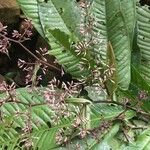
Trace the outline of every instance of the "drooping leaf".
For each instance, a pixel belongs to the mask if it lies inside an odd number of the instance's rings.
[[[106,19],[106,13],[105,4],[105,0],[100,0],[102,1],[96,0],[94,0],[91,6],[91,13],[93,14],[95,25],[94,23],[93,30],[94,38],[97,40],[98,44],[96,44],[94,48],[95,56],[96,58],[97,56],[97,59],[101,60],[106,61],[107,45],[107,36]]]
[[[82,76],[87,76],[89,74],[89,70],[85,68],[87,68],[88,67],[82,68],[84,67],[80,65],[81,60],[73,50],[72,50],[70,46],[68,50],[66,44],[64,48],[64,45],[65,44],[64,40],[66,39],[64,37],[66,37],[69,42],[69,36],[68,36],[64,33],[58,30],[47,30],[47,39],[48,39],[51,46],[52,50],[49,51],[50,54],[55,56],[58,62],[59,63],[64,67],[65,71],[73,75],[73,77],[80,78],[82,78]],[[61,40],[59,40],[59,37],[62,37],[62,38]],[[62,42],[62,39],[63,39],[63,43],[64,42],[63,44]],[[53,35],[55,35],[55,39],[54,37]]]
[[[22,9],[24,13],[28,18],[28,19],[32,20],[32,22],[36,29],[42,36],[43,37],[45,37],[44,34],[39,18],[38,9],[38,4],[37,0],[17,0],[17,1],[19,5]]]
[[[52,49],[49,53],[55,56],[58,62],[59,63],[64,67],[67,72],[71,73],[74,77],[81,78],[81,74],[82,76],[86,76],[89,74],[88,69],[88,68],[83,69],[83,72],[81,69],[81,64],[80,66],[81,59],[82,58],[78,57],[76,53],[71,49],[71,43],[67,43],[70,44],[70,45],[63,45],[66,43],[65,38],[68,42],[72,34],[69,27],[68,28],[68,24],[66,24],[65,17],[62,17],[58,10],[58,8],[56,8],[56,2],[54,3],[53,1],[49,1],[46,3],[40,3],[38,4],[39,8],[39,16],[42,27],[45,33],[45,35]]]
[[[123,12],[124,12],[123,14],[125,23],[126,25],[126,27],[128,31],[130,36],[131,44],[132,45],[134,34],[136,22],[137,15],[136,17],[137,13],[136,12],[136,0],[131,0],[133,1],[127,0],[121,0],[120,3],[122,11]]]
[[[140,69],[139,67],[141,73],[143,77],[147,80],[148,84],[150,83],[150,53],[149,49],[150,45],[150,23],[149,19],[150,15],[150,11],[148,7],[149,6],[139,6],[138,8],[137,6],[138,20],[137,18],[138,35],[138,45],[140,49],[141,60],[139,61],[140,65]]]
[[[121,4],[120,5],[120,0],[115,0],[110,2],[109,0],[106,0],[106,14],[108,39],[110,41],[114,51],[116,62],[116,72],[117,76],[118,84],[122,89],[127,89],[129,85],[130,81],[130,68],[131,50],[131,46],[129,32],[127,29],[127,26],[124,15],[125,12],[123,12]],[[130,2],[131,4],[131,1]]]
[[[92,8],[96,23],[95,24],[94,30],[100,34],[99,37],[105,37],[103,38],[102,38],[105,44],[106,46],[109,41],[110,41],[111,44],[114,51],[116,62],[116,66],[117,70],[116,75],[117,73],[117,84],[123,89],[128,89],[128,88],[130,81],[130,67],[131,51],[131,47],[133,38],[133,34],[135,23],[135,18],[134,20],[135,14],[135,1],[117,0],[110,1],[108,0],[104,0],[100,1],[96,0],[93,3]],[[103,55],[105,59],[106,57],[106,47],[105,45],[105,49],[102,50],[98,53],[102,53],[102,57]],[[100,49],[101,45],[100,43],[99,47]]]
[[[79,21],[79,19],[76,20],[72,18],[76,15],[78,19],[80,17],[78,11],[78,9],[74,1],[72,1],[64,0],[63,3],[67,2],[67,6],[63,6],[60,4],[58,4],[58,1],[54,1],[50,0],[46,3],[45,1],[39,1],[33,0],[35,1],[30,1],[18,0],[18,2],[27,17],[32,20],[33,24],[40,34],[45,37],[50,45],[52,50],[48,52],[50,53],[50,54],[55,56],[59,64],[60,63],[65,69],[65,71],[73,75],[73,77],[80,78],[82,77],[80,76],[86,76],[89,74],[88,70],[88,66],[82,67],[79,62],[82,61],[80,57],[76,56],[77,54],[72,50],[71,49],[72,45],[71,41],[68,49],[68,46],[67,49],[65,43],[66,45],[65,39],[67,38],[67,41],[69,41],[71,37],[76,37],[72,35],[76,29],[76,32],[78,27]],[[73,9],[71,8],[76,8],[77,12]],[[65,20],[71,17],[71,20]],[[65,12],[69,11],[68,14]],[[81,72],[81,68],[84,70],[82,71]],[[63,37],[66,37],[64,40]],[[83,68],[84,68],[85,67],[85,71]],[[78,37],[74,38],[75,39]]]

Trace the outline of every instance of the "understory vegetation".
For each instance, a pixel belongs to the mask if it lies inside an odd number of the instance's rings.
[[[7,73],[6,80],[0,83],[0,150],[49,150],[53,149],[58,150],[150,150],[150,49],[150,12],[149,1],[129,0],[82,0],[78,1],[74,0],[16,0],[27,19],[24,22],[24,27],[21,31],[15,30],[8,34],[7,26],[0,23],[0,52],[4,54],[10,59],[12,59],[9,50],[10,46],[14,44],[19,45],[22,50],[29,54],[32,59],[21,59],[27,56],[18,59],[18,68],[25,73],[24,86],[21,86],[12,79],[11,73]],[[24,42],[32,40],[32,35],[37,31],[46,44],[45,48],[39,45],[38,49],[34,50],[26,46]]]

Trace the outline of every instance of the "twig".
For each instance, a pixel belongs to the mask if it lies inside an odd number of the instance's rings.
[[[55,66],[50,64],[43,60],[42,60],[39,58],[34,54],[20,42],[16,40],[9,38],[4,35],[0,33],[0,36],[4,38],[6,38],[10,41],[18,44],[19,45],[27,52],[32,56],[38,61],[43,64],[47,65],[48,66],[59,72],[61,72],[61,69],[60,69]]]

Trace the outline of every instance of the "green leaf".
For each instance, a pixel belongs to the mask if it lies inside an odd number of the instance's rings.
[[[77,30],[79,22],[80,14],[79,10],[76,5],[74,1],[63,0],[63,5],[66,1],[67,3],[68,4],[64,6],[56,1],[49,0],[47,3],[43,1],[38,2],[35,0],[32,1],[18,0],[18,2],[27,17],[32,20],[33,24],[40,34],[47,39],[48,42],[52,49],[53,50],[49,51],[50,54],[55,56],[58,62],[59,63],[65,68],[66,72],[68,72],[73,75],[73,77],[79,78],[83,78],[80,76],[86,76],[89,74],[88,67],[85,67],[85,69],[83,69],[84,67],[80,64],[81,58],[75,55],[78,55],[71,48],[72,46],[70,42],[68,42],[70,39],[74,31]],[[77,16],[76,20],[73,16]],[[80,69],[82,68],[83,70]]]
[[[48,29],[46,32],[46,36],[52,49],[52,50],[49,51],[49,54],[54,55],[59,63],[64,67],[66,72],[70,73],[74,77],[78,78],[82,78],[82,76],[88,76],[89,72],[89,71],[86,66],[85,68],[79,63],[81,62],[81,58],[77,56],[77,55],[71,48],[70,46],[68,49],[68,42],[70,37],[63,32],[59,30],[52,30]],[[66,40],[66,41],[63,40],[67,39]],[[63,44],[67,43],[66,44],[66,45]],[[61,36],[61,40],[60,38]]]
[[[1,106],[1,112],[2,121],[0,125],[0,144],[5,146],[13,144],[14,146],[20,143],[24,138],[22,129],[26,128],[28,118],[31,114],[31,119],[30,121],[32,129],[31,133],[26,136],[31,138],[35,149],[39,148],[40,150],[45,149],[54,148],[58,146],[55,139],[56,134],[60,130],[64,128],[68,128],[73,129],[72,125],[76,114],[81,113],[83,118],[88,121],[84,126],[89,129],[93,129],[99,126],[104,119],[108,120],[112,119],[122,113],[122,108],[114,106],[104,104],[100,104],[92,105],[90,101],[82,98],[68,98],[67,103],[67,109],[70,110],[71,115],[68,117],[64,117],[60,118],[58,124],[54,125],[52,120],[55,116],[57,118],[56,112],[46,103],[42,95],[45,88],[41,88],[34,90],[27,88],[16,89],[16,98],[17,102],[7,102]],[[0,98],[6,97],[6,93],[0,94]],[[84,110],[80,108],[82,108],[83,104],[91,104],[86,106]],[[77,133],[78,134],[79,130]]]
[[[74,119],[74,117],[72,118],[65,118],[61,120],[60,121],[59,125],[53,126],[50,128],[48,129],[44,128],[46,129],[42,128],[44,129],[41,128],[40,130],[34,130],[32,133],[32,137],[34,144],[34,148],[37,149],[37,148],[41,150],[44,148],[45,149],[52,149],[59,146],[58,145],[56,142],[56,138],[55,140],[56,135],[59,131],[60,130],[64,128],[71,128],[73,119]]]
[[[95,19],[96,21],[94,30],[100,34],[99,36],[105,37],[103,38],[102,38],[106,48],[109,41],[114,51],[116,62],[116,67],[117,73],[116,71],[117,77],[117,84],[123,89],[128,89],[128,88],[130,81],[130,70],[131,48],[133,38],[133,34],[135,23],[135,18],[134,20],[135,14],[135,3],[134,1],[120,0],[114,0],[112,1],[108,0],[104,0],[98,1],[100,0],[97,0],[93,1],[92,9],[94,13]],[[102,48],[103,49],[101,52],[105,59],[106,57],[106,49]],[[99,48],[101,45],[100,43]]]
[[[89,150],[102,150],[106,148],[107,149],[111,149],[112,147],[107,143],[112,140],[115,135],[116,135],[119,130],[119,124],[115,124],[110,130],[104,137],[104,139],[100,142],[99,143],[95,140],[91,145],[90,143]],[[99,136],[101,136],[100,134]]]
[[[61,0],[61,3],[60,0],[52,0],[52,1],[60,15],[64,21],[66,25],[70,31],[71,32],[77,35],[78,35],[79,29],[78,29],[80,25],[80,11],[75,1],[74,0],[70,1],[71,0]]]
[[[38,126],[37,121],[38,119],[39,124],[42,124],[44,128],[45,127],[49,127],[46,122],[50,122],[52,118],[48,117],[53,115],[53,111],[44,103],[43,97],[39,95],[40,94],[36,92],[38,91],[33,91],[31,95],[29,92],[29,89],[23,88],[17,90],[17,98],[20,103],[14,103],[12,102],[4,104],[1,110],[4,112],[5,112],[4,118],[6,117],[7,120],[7,117],[13,117],[14,122],[14,126],[23,128],[21,127],[25,126],[25,118],[22,114],[20,118],[15,117],[15,114],[17,111],[21,113],[26,112],[31,110],[28,109],[30,109],[28,105],[32,105],[36,104],[32,108],[32,124],[33,128],[37,129],[41,126]],[[37,103],[40,106],[36,106]]]
[[[136,23],[136,18],[137,18],[136,14],[137,16],[136,9],[136,0],[131,0],[133,1],[129,0],[122,0],[120,1],[121,5],[120,3],[121,7],[123,13],[124,12],[123,14],[125,23],[126,25],[126,27],[128,31],[130,36],[131,44],[132,45],[134,34],[135,27]]]
[[[98,124],[105,120],[112,120],[110,119],[114,118],[123,112],[123,109],[121,107],[113,105],[112,106],[107,104],[97,104],[95,105],[90,107],[91,109],[91,127],[94,128],[100,125]]]
[[[106,0],[106,15],[107,25],[108,41],[110,41],[114,51],[116,62],[116,67],[117,81],[119,86],[123,89],[128,89],[128,88],[130,81],[130,69],[131,51],[131,42],[128,29],[127,30],[127,25],[125,20],[124,13],[122,9],[123,6],[120,4],[120,0],[114,0],[110,2],[109,0]],[[130,2],[131,4],[131,1]]]
[[[150,81],[150,49],[149,51],[150,43],[150,20],[149,22],[150,15],[150,11],[148,7],[149,6],[142,6],[144,7],[139,6],[137,9],[138,17],[137,21],[138,33],[138,41],[137,39],[138,45],[140,49],[141,60],[139,61],[140,65],[140,69],[139,67],[141,73],[144,78],[148,83],[149,85]]]
[[[38,4],[37,0],[17,0],[18,3],[21,8],[26,16],[28,17],[28,19],[32,20],[32,22],[34,26],[40,34],[41,35],[43,36],[41,37],[45,37],[44,34],[39,18],[38,9]]]
[[[116,66],[115,55],[111,44],[109,41],[107,51],[107,63],[109,67],[110,68],[114,68],[113,74],[111,76],[111,78],[110,78],[106,81],[106,85],[110,99],[113,100],[114,100],[115,92],[117,88],[117,77]]]
[[[107,45],[107,36],[106,19],[106,13],[105,4],[105,0],[94,0],[91,7],[91,10],[90,10],[93,15],[94,19],[95,19],[95,23],[93,27],[94,38],[98,41],[99,44],[96,44],[94,48],[95,56],[97,59],[101,60],[106,61]]]
[[[97,91],[97,87],[91,86],[87,86],[83,88],[88,92],[88,94],[87,96],[93,101],[102,100],[106,100],[107,98],[107,93],[105,89],[99,88]]]
[[[147,146],[150,142],[150,128],[149,128],[145,130],[141,133],[142,134],[138,136],[136,141],[133,143],[132,143],[128,146],[123,149],[124,150],[146,150],[144,149],[148,147]]]
[[[51,1],[53,0],[49,0],[47,3],[45,2],[38,3],[38,11],[40,22],[45,33],[46,29],[47,28],[48,28],[52,30],[57,29],[59,29],[61,31],[67,33],[65,34],[69,34],[70,32],[65,23],[65,21],[64,21],[56,8],[55,4]]]
[[[55,56],[59,64],[60,63],[65,69],[65,70],[73,75],[73,77],[80,78],[82,77],[80,76],[86,76],[89,74],[88,67],[82,70],[80,62],[81,62],[81,58],[78,56],[77,55],[72,48],[71,43],[69,43],[70,38],[72,35],[73,34],[68,26],[68,22],[65,20],[66,18],[62,16],[63,14],[62,12],[61,15],[56,7],[57,6],[58,8],[56,1],[55,3],[51,0],[46,3],[40,3],[38,4],[39,8],[39,15],[43,30],[44,30],[46,38],[47,38],[48,42],[50,45],[52,50],[49,51],[50,54]],[[61,9],[66,9],[64,8],[63,8]],[[77,23],[75,22],[74,22],[72,23]]]
[[[140,73],[139,69],[137,68],[134,67],[136,66],[132,66],[132,79],[131,83],[136,86],[141,90],[144,90],[149,92],[150,94],[150,86],[147,82],[147,81]]]

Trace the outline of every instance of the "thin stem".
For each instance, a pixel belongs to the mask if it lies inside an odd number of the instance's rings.
[[[4,38],[6,38],[10,41],[18,44],[27,52],[32,56],[38,61],[41,63],[46,65],[50,67],[51,68],[52,68],[57,71],[60,72],[61,72],[61,69],[60,69],[55,66],[50,64],[43,60],[42,60],[39,58],[34,54],[27,48],[19,41],[9,38],[4,35],[0,33],[0,36]]]
[[[20,38],[19,37],[19,41],[20,43],[27,32],[28,28],[29,30],[29,24],[28,26],[24,31]]]

